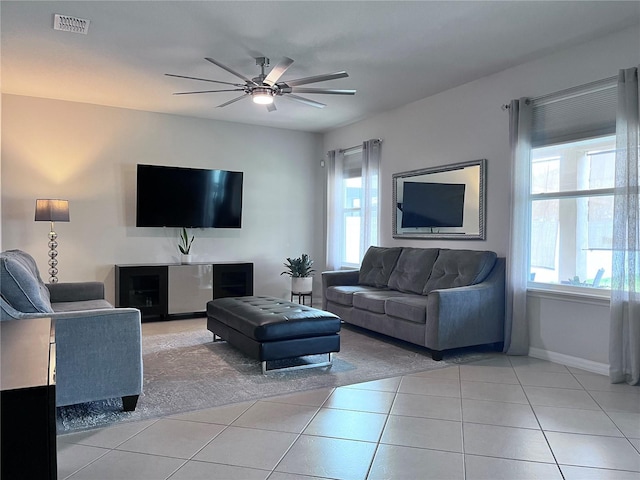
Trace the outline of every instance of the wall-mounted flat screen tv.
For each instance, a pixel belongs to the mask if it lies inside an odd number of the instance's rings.
[[[401,228],[436,227],[461,227],[463,224],[465,184],[434,183],[420,182],[403,182],[403,199],[400,208],[402,212]]]
[[[242,218],[243,172],[137,164],[136,226],[141,227],[240,228]]]

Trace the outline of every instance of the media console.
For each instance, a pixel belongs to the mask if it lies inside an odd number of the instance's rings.
[[[228,262],[212,263],[171,264],[150,264],[116,265],[115,279],[116,283],[116,306],[138,308],[141,312],[143,321],[164,320],[206,315],[206,306],[208,301],[218,298],[253,295],[253,263],[242,263]]]

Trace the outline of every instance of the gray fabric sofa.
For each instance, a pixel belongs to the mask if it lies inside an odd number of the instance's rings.
[[[130,308],[114,308],[104,297],[104,284],[100,282],[61,283],[44,285],[35,262],[29,254],[19,250],[8,250],[0,254],[0,321],[39,317],[49,317],[54,320],[56,351],[56,406],[62,406],[121,397],[124,410],[131,411],[135,409],[142,387],[143,370],[141,340],[141,322],[139,310]]]
[[[323,309],[339,316],[345,322],[428,348],[434,360],[442,360],[443,351],[455,348],[491,344],[501,351],[504,339],[505,305],[505,259],[497,257],[494,252],[450,249],[395,247],[370,247],[363,259],[360,270],[322,272]]]

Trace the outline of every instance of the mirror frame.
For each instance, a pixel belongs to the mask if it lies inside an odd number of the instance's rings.
[[[392,175],[393,187],[392,220],[393,238],[424,239],[445,239],[468,240],[486,240],[486,234],[485,222],[486,210],[486,159],[481,159],[470,161],[397,173]],[[399,232],[397,226],[398,217],[397,212],[397,195],[399,179],[403,180],[413,177],[446,172],[462,169],[463,168],[479,166],[478,191],[478,223],[479,227],[478,232],[446,233]],[[474,201],[465,198],[465,205],[467,201]]]

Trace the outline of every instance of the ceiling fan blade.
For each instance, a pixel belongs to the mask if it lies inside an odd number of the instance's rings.
[[[182,92],[178,92],[172,94],[174,95],[182,95],[197,94],[208,93],[227,92],[240,91],[244,91],[244,89],[227,89],[223,90],[214,90],[198,91]]]
[[[326,107],[326,105],[309,99],[292,94],[287,94],[283,96],[283,98],[287,98],[295,101],[301,103],[318,108],[322,108]]]
[[[306,84],[319,82],[341,78],[345,78],[349,76],[345,71],[335,72],[335,73],[320,75],[298,79],[286,81],[285,84],[292,87]]]
[[[275,103],[271,103],[266,105],[267,109],[268,112],[272,112],[277,110]]]
[[[216,108],[221,108],[243,99],[244,98],[248,97],[249,94],[245,93],[244,95],[237,97],[229,101],[217,106]]]
[[[203,81],[216,83],[241,87],[245,85],[242,84],[237,84],[228,82],[220,81],[213,80],[200,78],[187,76],[172,74],[165,73],[166,76],[170,76],[172,77],[189,79]]]
[[[356,92],[356,90],[350,89],[328,89],[314,88],[298,87],[294,87],[291,89],[293,93],[323,94],[351,95],[354,95]]]
[[[270,72],[265,78],[263,82],[271,86],[273,86],[291,65],[295,61],[287,57],[283,57],[278,63]]]
[[[207,57],[204,59],[229,72],[230,73],[242,79],[246,82],[250,83],[254,85],[257,85],[257,83],[243,75],[226,66],[215,60]]]

